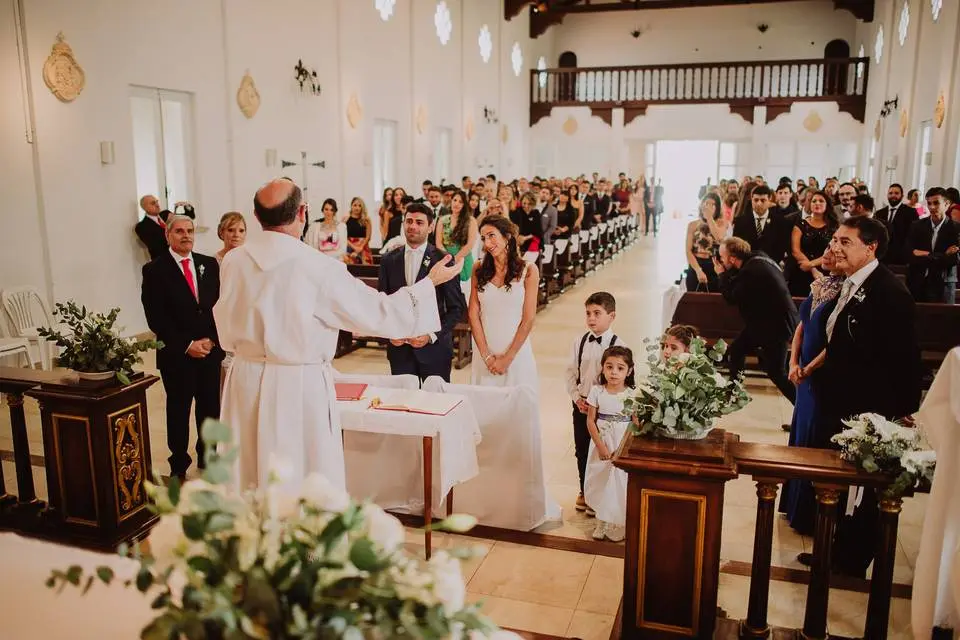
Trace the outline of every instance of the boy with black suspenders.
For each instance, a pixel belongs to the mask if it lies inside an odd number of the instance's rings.
[[[611,346],[626,346],[621,339],[612,332],[611,326],[616,316],[616,300],[609,292],[595,292],[588,297],[585,303],[586,324],[589,331],[573,339],[571,358],[566,370],[566,386],[573,405],[572,409],[575,450],[579,476],[580,492],[576,501],[576,511],[586,511],[588,516],[594,515],[583,497],[583,489],[584,477],[591,439],[587,426],[587,408],[586,399],[592,385],[596,384],[597,378],[600,372],[600,361],[605,350]]]

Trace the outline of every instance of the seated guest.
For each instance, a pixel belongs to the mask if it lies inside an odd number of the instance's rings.
[[[573,232],[578,214],[577,210],[571,205],[569,192],[565,191],[561,191],[556,209],[557,211],[557,224],[556,229],[553,235],[553,239],[569,239]]]
[[[337,220],[338,205],[332,197],[323,201],[322,208],[323,217],[310,226],[304,237],[304,243],[331,257],[344,261],[346,253],[347,233],[346,226]]]
[[[449,383],[453,352],[452,331],[466,312],[466,303],[458,281],[454,279],[436,287],[437,302],[441,325],[440,332],[401,340],[391,340],[387,352],[392,375],[413,374],[424,380],[431,375],[439,376]],[[425,204],[409,203],[406,208],[403,230],[406,243],[402,250],[393,251],[383,256],[379,271],[378,290],[390,295],[427,277],[431,266],[448,255],[427,242],[434,221],[431,207]]]
[[[769,210],[772,204],[772,191],[765,185],[760,185],[753,188],[752,192],[748,196],[750,203],[750,214],[742,213],[734,220],[733,235],[744,240],[756,251],[761,251],[771,258],[777,264],[783,261],[788,251],[791,226],[789,222],[784,219],[771,216]]]
[[[140,206],[144,213],[143,218],[136,224],[134,229],[137,236],[146,248],[151,261],[167,252],[168,246],[166,236],[166,224],[161,215],[159,200],[154,195],[145,195],[140,200]]]
[[[471,215],[466,207],[466,195],[458,189],[451,198],[451,212],[441,216],[436,225],[434,246],[453,255],[455,260],[463,260],[463,267],[460,278],[461,283],[470,281],[473,267],[473,249],[477,242],[478,228],[476,219]]]
[[[719,260],[714,259],[714,267],[719,275],[720,289],[726,301],[737,306],[744,323],[744,328],[731,345],[727,353],[731,377],[735,378],[743,371],[746,354],[757,351],[765,373],[787,399],[794,403],[796,391],[787,374],[787,349],[799,319],[798,314],[780,268],[765,253],[751,251],[750,245],[741,238],[733,237],[720,243]]]
[[[688,266],[686,272],[686,286],[688,291],[719,292],[718,280],[713,265],[714,250],[726,236],[729,227],[722,214],[719,197],[715,194],[707,192],[701,200],[698,219],[688,223],[685,246]]]
[[[816,192],[810,199],[811,216],[796,221],[791,234],[791,256],[786,260],[784,272],[791,294],[797,297],[806,297],[810,292],[811,282],[823,275],[819,268],[822,260],[822,256],[839,224],[835,211],[829,204],[829,196],[824,192]]]
[[[960,259],[960,227],[945,216],[944,205],[946,198],[944,189],[937,187],[927,190],[926,197],[927,207],[930,213],[928,217],[914,221],[911,226],[907,244],[909,255],[909,266],[907,283],[914,300],[922,302],[954,304],[956,296],[957,270]]]
[[[357,264],[373,265],[373,259],[369,244],[372,228],[365,203],[360,197],[354,197],[351,202],[350,212],[345,224],[346,238],[346,257],[348,261]]]
[[[243,244],[246,236],[246,227],[245,220],[242,214],[238,212],[228,212],[222,216],[218,225],[217,232],[218,237],[223,243],[223,247],[214,255],[218,262],[222,263],[224,256],[231,250]]]

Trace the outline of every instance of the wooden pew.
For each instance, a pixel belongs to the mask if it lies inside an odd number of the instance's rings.
[[[379,272],[380,268],[379,264],[368,265],[358,264],[348,264],[347,267],[350,273],[357,277],[364,278],[364,277],[377,279],[379,276]],[[374,282],[374,288],[376,288],[376,282]]]

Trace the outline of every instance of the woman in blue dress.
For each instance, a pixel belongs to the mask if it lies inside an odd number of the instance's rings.
[[[797,328],[792,345],[789,378],[798,387],[792,422],[789,442],[789,446],[812,447],[815,426],[819,418],[818,386],[819,382],[816,372],[824,362],[826,355],[826,323],[836,304],[844,277],[836,272],[834,257],[829,246],[823,254],[822,265],[825,272],[830,273],[814,281],[811,286],[811,293],[800,306],[801,323]],[[812,535],[815,523],[816,501],[812,485],[809,481],[794,479],[785,483],[779,507],[780,512],[785,513],[792,528],[802,535]]]

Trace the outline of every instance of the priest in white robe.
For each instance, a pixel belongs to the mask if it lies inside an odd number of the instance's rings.
[[[247,243],[227,254],[221,266],[221,295],[213,311],[222,347],[235,355],[224,384],[221,419],[233,428],[239,452],[237,483],[241,489],[265,484],[270,472],[270,458],[284,461],[286,478],[295,482],[312,472],[319,472],[335,485],[345,489],[344,458],[331,363],[335,353],[339,329],[394,339],[422,336],[441,329],[434,287],[458,275],[463,264],[446,260],[436,263],[426,278],[389,296],[378,292],[350,274],[343,263],[322,254],[299,240],[307,215],[300,188],[285,177],[263,185],[254,198],[254,211],[265,232],[248,237]]]

